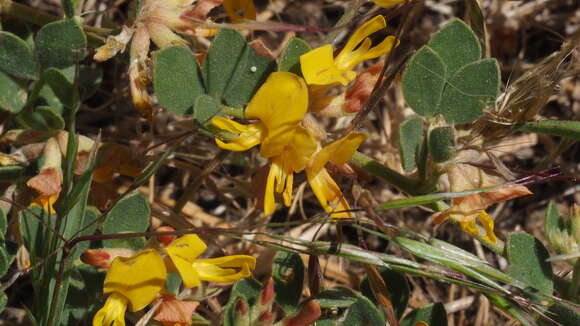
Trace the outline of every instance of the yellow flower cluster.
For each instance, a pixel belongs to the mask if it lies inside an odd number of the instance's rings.
[[[290,206],[292,200],[293,174],[306,170],[309,183],[321,205],[333,218],[350,217],[349,206],[339,188],[325,168],[326,163],[332,162],[338,165],[345,164],[366,137],[363,133],[353,132],[325,147],[321,145],[318,139],[302,124],[308,109],[308,90],[303,78],[288,72],[276,72],[271,74],[249,103],[245,113],[247,118],[260,120],[247,126],[222,117],[213,117],[212,124],[218,128],[239,135],[228,142],[216,139],[218,146],[231,151],[245,151],[261,143],[260,154],[270,160],[271,164],[267,180],[264,201],[264,212],[268,215],[275,211],[275,193],[282,194],[285,206]]]
[[[207,248],[204,242],[196,235],[184,235],[170,243],[165,249],[165,253],[152,249],[144,250],[131,257],[116,257],[107,272],[104,284],[104,293],[109,295],[104,305],[96,314],[93,320],[93,326],[125,326],[124,315],[128,305],[131,311],[139,311],[155,300],[164,288],[168,272],[175,272],[180,275],[185,286],[189,288],[199,286],[204,281],[227,283],[250,276],[255,267],[256,261],[254,257],[245,255],[236,255],[207,259],[197,259]]]

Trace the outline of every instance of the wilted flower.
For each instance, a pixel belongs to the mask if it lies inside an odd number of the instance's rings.
[[[98,49],[93,58],[98,61],[104,61],[125,50],[127,43],[132,40],[130,54],[129,76],[130,80],[130,87],[134,105],[144,117],[151,119],[153,114],[152,109],[152,99],[147,90],[150,79],[148,56],[151,40],[157,47],[162,48],[174,45],[188,45],[187,41],[176,33],[203,36],[215,35],[216,30],[204,28],[200,26],[199,20],[204,20],[211,9],[221,4],[221,1],[169,0],[142,0],[134,25],[130,27],[124,26],[122,32],[116,36],[109,36],[105,44]]]
[[[438,224],[442,223],[449,218],[457,221],[463,230],[473,236],[479,236],[476,224],[477,220],[486,231],[486,235],[481,237],[492,243],[496,243],[496,236],[494,233],[494,223],[492,218],[484,210],[494,204],[527,195],[532,194],[525,186],[517,185],[510,185],[492,191],[484,192],[453,198],[452,203],[452,207],[433,216],[434,222]],[[447,168],[447,174],[452,192],[458,192],[499,185],[505,182],[504,178],[487,174],[482,169],[466,164],[450,164]]]

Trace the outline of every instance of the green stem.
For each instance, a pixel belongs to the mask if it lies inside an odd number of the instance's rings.
[[[355,152],[350,161],[351,164],[368,172],[380,178],[403,191],[412,195],[417,195],[417,190],[418,182],[405,176],[390,168],[359,152]]]
[[[578,291],[580,287],[580,259],[577,259],[576,262],[573,272],[573,276],[571,285],[568,290],[567,294],[569,299],[576,302],[576,298]]]

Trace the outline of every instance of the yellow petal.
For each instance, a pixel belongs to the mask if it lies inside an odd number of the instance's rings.
[[[233,23],[239,23],[245,20],[256,20],[256,9],[252,0],[224,0],[223,5],[225,11],[227,15]],[[243,14],[243,17],[236,12],[240,9]]]
[[[107,299],[104,305],[95,315],[93,319],[93,326],[125,326],[125,322],[124,317],[128,302],[127,298],[122,295],[118,293],[114,292]]]
[[[338,165],[344,164],[349,160],[360,145],[367,137],[366,133],[355,132],[351,132],[344,137],[335,141],[318,151],[312,160],[310,168],[312,174],[316,174],[330,161]]]
[[[200,239],[198,235],[192,234],[185,235],[173,241],[166,249],[166,251],[175,267],[178,271],[186,287],[191,288],[201,285],[199,276],[192,265],[196,258],[207,249],[206,244]]]
[[[264,157],[268,158],[279,157],[278,160],[285,170],[296,172],[302,171],[318,147],[318,142],[310,132],[301,126],[298,125],[293,128],[289,129],[283,134],[275,133],[269,136],[264,140],[260,149],[260,154]]]
[[[244,255],[233,255],[231,256],[227,256],[208,259],[200,259],[195,261],[193,265],[202,280],[214,282],[228,283],[233,282],[239,279],[251,276],[251,272],[255,269],[256,261],[255,257]]]
[[[336,64],[338,68],[345,69],[351,69],[359,62],[353,62],[350,56],[353,51],[366,38],[370,35],[377,31],[386,27],[386,22],[383,16],[379,15],[366,22],[357,29],[352,35],[349,39],[344,47],[341,51],[336,58]]]
[[[308,169],[306,170],[310,186],[318,200],[325,210],[333,218],[350,218],[351,216],[350,211],[349,213],[350,208],[340,189],[329,174],[326,169],[322,168],[318,173],[314,174]]]
[[[268,174],[264,198],[264,215],[271,215],[275,210],[275,196],[276,180],[280,179],[280,175],[282,171],[280,166],[273,162],[272,163]]]
[[[392,50],[392,48],[399,44],[399,40],[392,36],[388,36],[379,44],[371,48],[355,60],[357,64],[361,62],[379,57],[388,53]]]
[[[477,237],[478,235],[477,227],[474,220],[470,220],[463,222],[459,222],[460,227],[467,233],[474,237]]]
[[[496,243],[497,239],[495,234],[494,231],[494,222],[490,215],[485,212],[486,211],[481,211],[478,217],[478,220],[485,230],[487,235],[483,238],[485,239],[492,243]]]
[[[256,93],[248,105],[245,113],[248,118],[256,118],[261,120],[269,132],[276,130],[281,127],[289,125],[294,125],[300,122],[303,118],[307,111],[308,105],[308,92],[306,84],[302,78],[294,74],[287,72],[273,72]]]
[[[397,5],[397,4],[405,2],[405,0],[371,0],[375,3],[380,6],[384,8],[388,8]]]
[[[293,173],[290,173],[286,175],[285,183],[285,187],[283,193],[284,205],[288,207],[292,206],[291,205],[293,192]]]
[[[104,283],[104,294],[117,292],[126,298],[130,302],[132,311],[137,311],[142,309],[154,300],[158,293],[163,289],[167,274],[163,260],[157,251],[151,250],[145,250],[138,254],[129,258],[121,257],[114,259],[107,273]]]
[[[215,117],[210,121],[215,127],[228,132],[240,135],[239,136],[226,142],[216,138],[216,143],[220,148],[232,151],[245,151],[259,144],[265,132],[265,126],[261,123],[257,123],[248,125],[244,125],[223,117]]]
[[[356,77],[356,73],[350,69],[341,69],[337,66],[333,57],[333,50],[331,45],[326,45],[312,50],[301,56],[300,59],[302,73],[308,85],[327,85],[337,83],[344,85],[346,85]]]

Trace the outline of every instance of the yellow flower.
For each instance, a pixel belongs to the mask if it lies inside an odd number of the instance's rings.
[[[270,159],[270,168],[267,178],[264,196],[264,214],[269,215],[275,211],[275,193],[281,194],[285,205],[290,206],[292,201],[293,175],[306,169],[309,182],[318,200],[327,212],[346,211],[349,207],[338,186],[323,167],[330,161],[339,165],[346,163],[366,136],[361,133],[352,133],[324,148],[320,144],[316,137],[302,124],[308,109],[308,91],[304,80],[298,76],[287,72],[277,72],[271,74],[249,103],[246,112],[246,117],[260,120],[254,124],[243,125],[219,116],[212,120],[213,125],[218,128],[239,135],[227,143],[216,138],[217,145],[222,148],[234,151],[244,151],[261,143],[260,152],[261,156]],[[331,214],[332,217],[349,217],[348,212]]]
[[[315,154],[306,170],[309,183],[314,193],[326,212],[330,213],[333,218],[347,218],[351,217],[349,212],[350,208],[338,186],[324,167],[329,161],[337,165],[342,165],[347,162],[367,136],[366,134],[357,132],[353,132],[323,148]]]
[[[104,283],[104,294],[110,294],[104,306],[98,311],[93,320],[93,326],[124,326],[124,315],[127,305],[130,305],[131,311],[138,311],[142,309],[152,302],[163,288],[167,275],[166,269],[163,260],[157,251],[149,249],[129,258],[121,257],[117,257],[112,263],[107,273]]]
[[[104,306],[98,311],[93,320],[93,326],[124,326],[124,314],[128,305],[132,311],[139,311],[151,303],[163,289],[167,278],[167,271],[177,271],[183,280],[185,286],[191,288],[201,285],[201,280],[226,283],[233,282],[241,278],[250,277],[256,262],[255,257],[243,255],[236,255],[207,259],[195,259],[208,248],[203,241],[196,235],[185,235],[171,242],[166,249],[167,259],[158,250],[148,249],[130,257],[116,257],[107,272],[104,284],[104,294],[110,294]]]
[[[387,8],[397,5],[397,4],[405,2],[407,0],[373,0],[371,1],[382,7]],[[408,0],[410,1],[412,0]]]
[[[345,86],[356,77],[356,72],[352,69],[360,63],[366,60],[376,58],[390,52],[393,47],[398,42],[394,36],[388,36],[379,44],[371,48],[372,42],[368,36],[375,32],[385,28],[386,24],[384,17],[379,15],[370,20],[365,23],[355,31],[339,54],[333,59],[333,49],[331,45],[325,45],[310,51],[300,57],[301,68],[306,82],[310,85],[328,85],[336,83],[340,83]]]
[[[231,19],[233,23],[239,23],[248,20],[256,20],[256,9],[254,4],[252,0],[224,0],[223,5],[227,15]],[[240,16],[237,11],[240,10],[244,16]]]
[[[244,255],[235,255],[216,258],[204,259],[197,259],[198,256],[205,251],[207,247],[203,241],[196,235],[185,235],[172,242],[166,249],[168,255],[171,262],[182,278],[186,287],[192,288],[200,285],[202,280],[221,283],[230,283],[242,278],[249,277],[252,271],[255,267],[256,261],[255,257]]]

